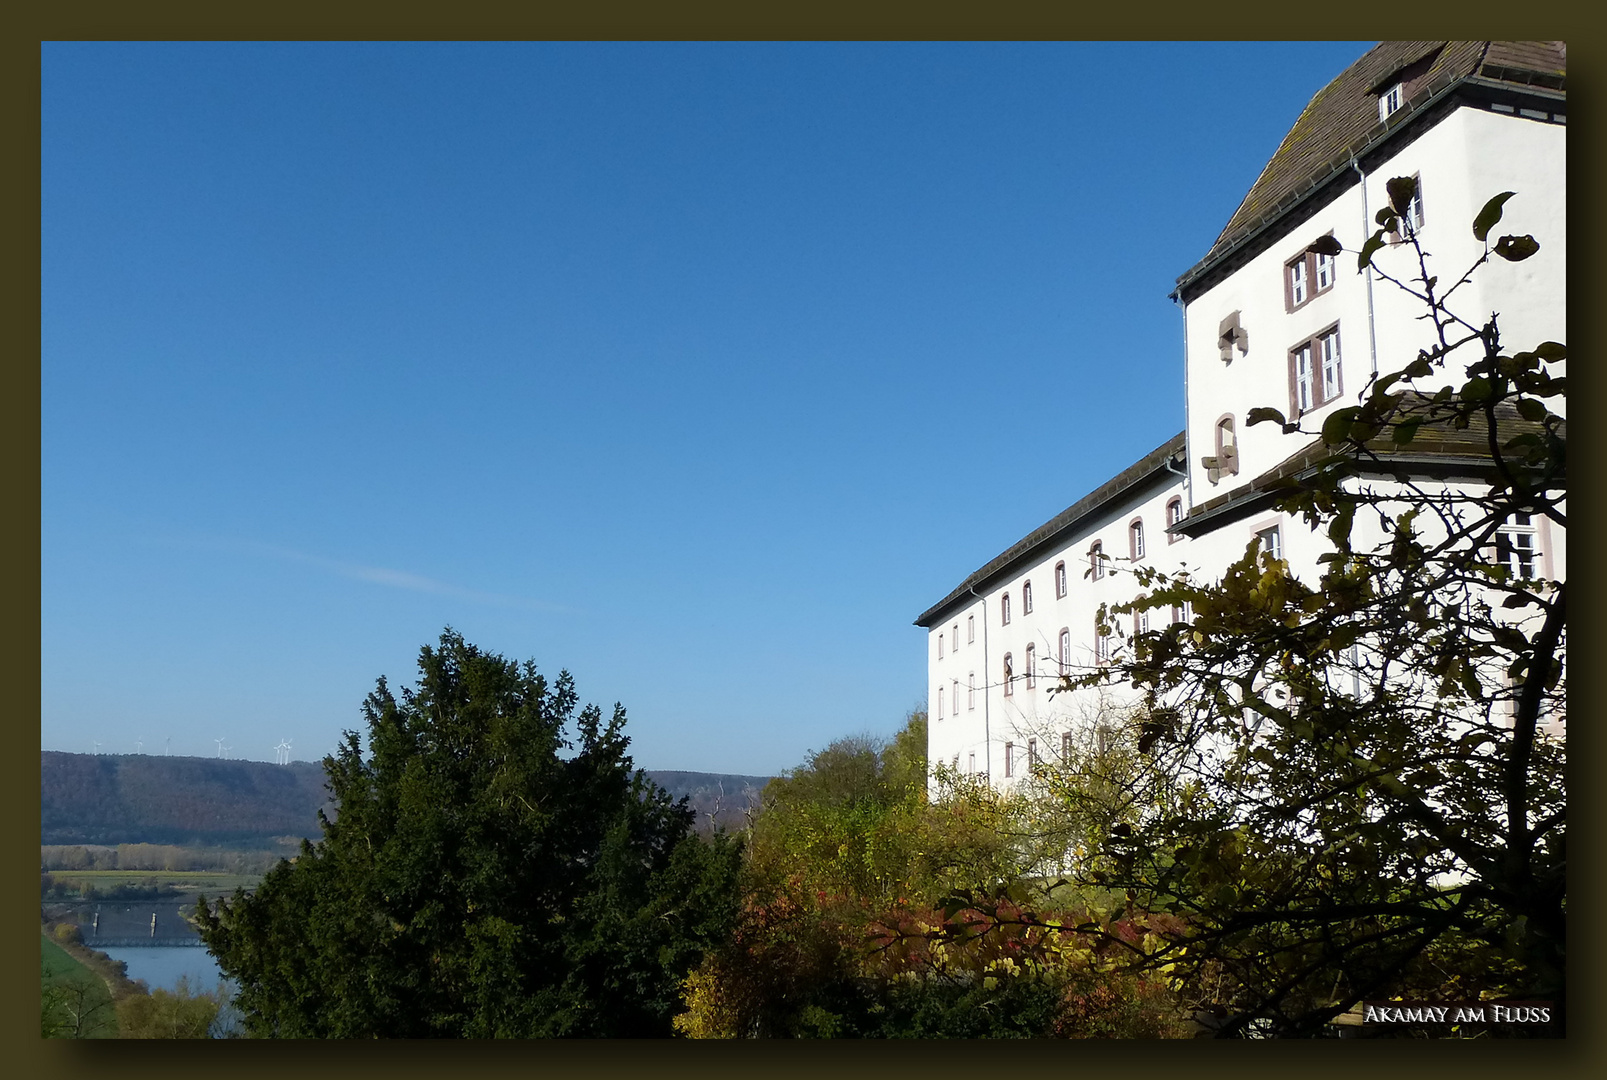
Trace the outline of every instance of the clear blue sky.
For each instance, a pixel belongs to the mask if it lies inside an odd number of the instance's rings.
[[[1182,427],[1182,319],[1167,297],[1175,278],[1203,255],[1310,96],[1369,47],[1350,44],[256,44],[45,44],[43,51],[42,747],[59,750],[196,754],[271,760],[281,738],[316,760],[350,727],[377,676],[411,684],[418,649],[450,625],[483,647],[574,675],[583,700],[626,705],[639,766],[773,774],[843,734],[890,734],[925,693],[925,636],[911,621],[973,569]]]

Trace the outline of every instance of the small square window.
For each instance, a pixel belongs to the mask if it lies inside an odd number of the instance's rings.
[[[1404,84],[1396,83],[1379,95],[1379,118],[1382,122],[1404,105]]]

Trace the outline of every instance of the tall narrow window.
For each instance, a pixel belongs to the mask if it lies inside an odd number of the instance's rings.
[[[1260,549],[1275,559],[1281,559],[1281,532],[1280,527],[1275,525],[1266,529],[1260,530],[1256,535],[1260,543]]]
[[[1143,524],[1141,519],[1135,519],[1129,524],[1130,554],[1132,559],[1136,561],[1145,558],[1145,541]]]
[[[1004,696],[1012,696],[1013,692],[1013,670],[1012,655],[1006,652],[1003,659],[1003,664]]]
[[[1328,289],[1334,284],[1336,272],[1336,257],[1329,254],[1318,253],[1315,258],[1317,287],[1319,292]]]
[[[1011,594],[1007,591],[1001,594],[1000,601],[1001,625],[1009,625],[1011,618]]]
[[[1069,763],[1072,757],[1073,751],[1073,737],[1072,733],[1068,731],[1063,733],[1061,739],[1061,759],[1063,763]]]
[[[1148,632],[1149,628],[1149,611],[1134,612],[1133,618],[1134,632],[1135,636]]]
[[[1033,611],[1032,598],[1032,589],[1030,580],[1023,581],[1022,592],[1022,606],[1023,614],[1029,614]]]
[[[1068,584],[1066,566],[1062,560],[1055,565],[1055,588],[1057,598],[1066,598],[1068,591]]]
[[[1287,266],[1289,292],[1293,305],[1297,306],[1304,303],[1308,299],[1309,293],[1308,261],[1305,257],[1301,258]]]
[[[1014,744],[1011,742],[1006,742],[1004,746],[1004,776],[1008,778],[1013,776],[1013,768]]]
[[[941,720],[944,716],[944,689],[939,685],[936,694],[936,702],[937,706],[936,710],[937,718]]]
[[[959,625],[957,622],[952,628],[952,641],[955,649],[959,649],[960,641]]]
[[[1111,649],[1110,636],[1099,626],[1096,619],[1095,634],[1095,650],[1097,662],[1101,664],[1109,664]]]
[[[1091,577],[1096,580],[1101,579],[1105,573],[1105,569],[1102,550],[1102,545],[1100,541],[1094,541],[1090,548],[1089,556]]]
[[[1321,355],[1323,394],[1325,400],[1333,400],[1341,394],[1339,337],[1337,327],[1319,336],[1318,341]]]
[[[960,710],[960,687],[957,679],[951,682],[951,686],[952,692],[951,696],[952,710],[953,714],[957,716]]]
[[[969,673],[967,683],[967,707],[968,711],[973,711],[975,706],[975,678],[974,673]]]
[[[1035,643],[1030,643],[1026,646],[1025,655],[1025,684],[1028,689],[1035,688],[1036,673],[1035,662]]]
[[[1296,413],[1304,413],[1313,408],[1316,402],[1312,350],[1311,343],[1304,343],[1294,350],[1293,355],[1296,407]]]
[[[968,754],[968,771],[972,776],[977,775],[976,762],[976,757],[974,752]]]
[[[1538,575],[1537,547],[1536,542],[1537,535],[1531,514],[1513,514],[1513,518],[1498,531],[1496,541],[1498,563],[1507,568],[1512,578],[1518,580],[1534,580]]]
[[[939,659],[944,658],[944,634],[940,632],[937,636],[937,654]]]
[[[1027,764],[1029,771],[1037,765],[1038,761],[1036,739],[1029,737],[1027,745]]]
[[[1230,475],[1238,473],[1238,459],[1233,416],[1225,416],[1218,420],[1214,430],[1216,454],[1205,462],[1210,482],[1217,483],[1222,475]]]
[[[967,615],[967,643],[974,643],[975,637],[975,620],[974,615]]]
[[[1182,537],[1178,534],[1170,531],[1171,527],[1175,526],[1181,523],[1183,519],[1183,505],[1181,497],[1175,497],[1166,503],[1166,519],[1168,527],[1168,543],[1174,543]]]
[[[1060,633],[1058,647],[1058,662],[1060,673],[1064,675],[1069,674],[1071,665],[1071,637],[1069,629],[1063,628]]]

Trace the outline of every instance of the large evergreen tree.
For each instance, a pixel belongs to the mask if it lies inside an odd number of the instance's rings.
[[[338,813],[322,820],[324,838],[268,874],[255,893],[201,907],[202,936],[227,975],[238,983],[237,1004],[254,1034],[282,1037],[500,1037],[669,1035],[681,980],[709,944],[725,935],[734,916],[737,850],[721,836],[708,843],[691,834],[691,813],[631,767],[621,706],[605,724],[597,706],[581,708],[567,672],[549,684],[530,661],[522,665],[477,649],[448,629],[437,647],[421,650],[419,684],[396,699],[382,677],[363,705],[370,752],[364,757],[355,731],[325,764]]]

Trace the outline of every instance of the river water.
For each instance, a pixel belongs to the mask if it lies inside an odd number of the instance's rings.
[[[113,959],[126,962],[128,978],[144,980],[150,989],[173,990],[181,976],[188,976],[190,989],[209,991],[215,988],[223,978],[215,960],[205,948],[194,946],[142,946],[138,947],[112,947],[99,949]]]

